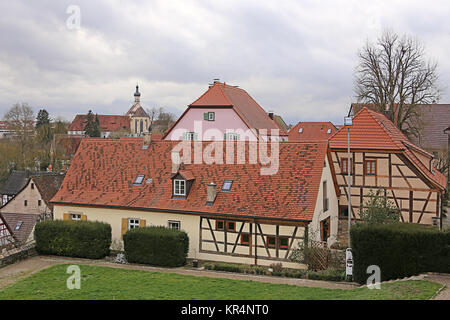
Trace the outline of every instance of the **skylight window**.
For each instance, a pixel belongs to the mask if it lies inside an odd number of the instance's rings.
[[[221,191],[231,191],[231,189],[233,181],[231,180],[225,180],[222,187]]]
[[[303,128],[299,128],[299,131],[297,132],[302,133],[303,132]]]
[[[137,185],[141,185],[144,179],[144,176],[146,176],[141,174],[137,176],[136,179],[133,184]]]
[[[331,129],[328,129],[327,132],[327,134],[330,134],[331,133]]]
[[[21,227],[23,223],[23,221],[18,221],[15,227],[15,231],[19,230]]]

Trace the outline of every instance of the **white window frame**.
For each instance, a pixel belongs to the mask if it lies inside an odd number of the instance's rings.
[[[173,183],[173,194],[176,196],[186,196],[186,180],[179,179],[175,179]],[[183,192],[181,192],[181,186],[183,186]]]
[[[186,140],[189,141],[195,141],[195,132],[187,132],[186,135]]]
[[[70,219],[73,221],[81,221],[81,218],[82,214],[78,214],[72,213],[70,215]]]
[[[181,222],[179,221],[172,220],[168,220],[168,228],[173,229],[180,230],[181,228]]]
[[[226,140],[229,141],[239,141],[239,137],[237,133],[232,132],[230,133],[226,133]]]
[[[128,219],[127,230],[135,229],[133,228],[139,228],[140,226],[140,219],[138,218],[130,218]]]
[[[208,112],[208,121],[215,121],[215,112]]]

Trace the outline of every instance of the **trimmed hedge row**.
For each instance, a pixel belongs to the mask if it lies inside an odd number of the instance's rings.
[[[101,222],[81,221],[46,220],[36,224],[35,230],[36,234],[36,250],[41,254],[45,254],[74,257],[97,259],[105,257],[109,254],[111,243],[111,225]]]
[[[174,267],[185,265],[189,247],[189,239],[187,233],[183,231],[168,228],[160,226],[151,226],[132,229],[126,232],[123,237],[124,243],[125,255],[128,262]]]
[[[351,239],[354,263],[353,274],[354,279],[359,283],[365,283],[369,275],[366,272],[369,265],[376,265],[380,267],[382,281],[407,277],[419,274],[425,272],[435,272],[450,273],[450,231],[440,231],[433,227],[415,224],[401,223],[394,224],[374,225],[358,224],[351,228]]]
[[[330,269],[317,271],[305,270],[297,270],[286,269],[279,271],[272,271],[270,274],[274,276],[307,279],[317,280],[332,281],[345,281],[345,271],[334,269]],[[210,262],[203,265],[205,269],[210,270],[231,272],[249,274],[267,275],[269,267],[264,266],[244,265],[220,262]]]

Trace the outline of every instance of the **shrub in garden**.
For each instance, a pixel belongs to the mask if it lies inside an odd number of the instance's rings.
[[[358,224],[351,228],[351,239],[354,263],[353,274],[355,281],[361,283],[365,283],[369,275],[366,272],[369,265],[376,265],[380,267],[382,281],[407,277],[419,274],[423,272],[435,272],[450,273],[450,231],[440,231],[433,227],[415,224],[401,223],[378,225]]]
[[[181,266],[185,264],[189,248],[189,239],[187,233],[183,231],[168,228],[160,226],[149,226],[151,227],[135,228],[130,230],[125,233],[123,237],[124,243],[125,255],[128,262],[174,267]]]
[[[36,249],[38,253],[63,256],[76,257],[95,259],[103,258],[109,254],[111,243],[111,225],[101,222],[81,221],[45,220],[37,224],[35,228],[36,240]]]

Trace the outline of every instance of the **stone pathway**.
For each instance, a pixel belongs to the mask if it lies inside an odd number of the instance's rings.
[[[82,264],[98,266],[103,266],[126,269],[173,273],[177,274],[229,279],[238,280],[246,280],[270,283],[279,284],[286,284],[309,287],[313,287],[335,289],[353,289],[359,287],[358,285],[353,283],[337,282],[277,277],[258,275],[243,274],[223,272],[207,270],[203,270],[180,268],[163,268],[140,265],[123,265],[105,261],[106,260],[95,260],[47,256],[39,256],[18,262],[0,269],[0,288],[13,283],[25,277],[51,266],[59,264]]]
[[[425,280],[427,280],[443,284],[445,287],[432,299],[437,300],[450,300],[450,275],[446,274],[426,274],[424,277]]]

